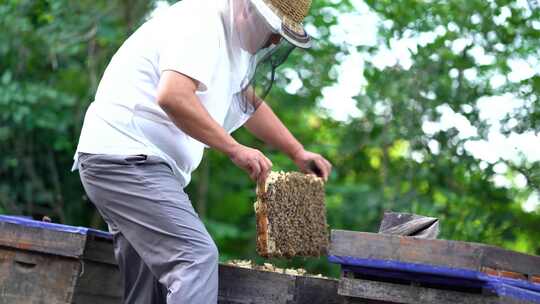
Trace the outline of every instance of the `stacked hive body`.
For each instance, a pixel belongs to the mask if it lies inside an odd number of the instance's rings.
[[[109,233],[86,228],[47,223],[14,217],[0,216],[0,304],[28,304],[35,303],[58,304],[120,304],[122,300],[122,287],[118,268],[114,260],[112,239]],[[265,267],[268,271],[250,269],[227,265],[219,265],[219,304],[236,304],[240,303],[263,304],[343,304],[343,298],[337,295],[337,280],[303,275],[301,271],[292,272],[288,271],[279,272],[271,267]]]
[[[255,207],[257,218],[257,251],[261,256],[270,257],[317,256],[326,254],[329,242],[328,231],[326,220],[325,195],[323,181],[318,177],[295,172],[291,173],[280,173],[272,172],[264,185],[259,185],[257,192],[257,200]]]
[[[47,223],[9,216],[0,216],[0,304],[39,303],[62,304],[72,303],[83,304],[87,303],[114,304],[120,303],[121,297],[120,278],[113,254],[111,236],[107,233],[82,227],[76,227]]]
[[[442,304],[467,303],[484,304],[513,304],[540,303],[540,257],[528,255],[482,244],[442,240],[430,240],[412,237],[337,230],[332,230],[329,258],[331,262],[340,264],[343,272],[337,293],[346,297],[347,303],[364,303],[371,300],[375,303]]]

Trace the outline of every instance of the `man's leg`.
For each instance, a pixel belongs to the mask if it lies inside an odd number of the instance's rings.
[[[155,278],[150,269],[144,262],[136,251],[122,234],[121,232],[113,234],[114,240],[114,253],[119,266],[123,284],[124,284],[123,303],[128,304],[146,303],[151,304],[166,304],[167,288],[164,286]]]
[[[81,180],[89,197],[105,218],[116,226],[123,236],[148,267],[152,273],[168,290],[167,303],[172,304],[190,303],[197,304],[217,303],[218,278],[217,265],[218,253],[215,245],[193,208],[187,196],[167,165],[160,158],[143,156],[129,157],[96,155],[87,157],[81,160],[80,167]],[[129,261],[124,270],[128,276]]]
[[[152,304],[166,304],[167,288],[158,281],[149,268],[140,257],[139,255],[119,230],[115,223],[98,208],[99,212],[107,224],[109,232],[113,235],[114,255],[119,267],[123,289],[122,299],[122,303],[127,304],[147,303]]]

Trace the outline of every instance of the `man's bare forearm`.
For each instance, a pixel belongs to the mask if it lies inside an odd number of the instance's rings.
[[[231,160],[239,167],[247,172],[253,180],[260,182],[264,181],[271,169],[272,165],[271,161],[267,158],[260,151],[241,145],[221,126],[212,118],[195,93],[198,83],[192,79],[180,73],[172,71],[165,71],[162,75],[158,91],[157,102],[179,129],[190,136],[228,155]]]
[[[278,149],[292,158],[299,152],[305,148],[302,145],[291,133],[274,113],[270,107],[264,102],[262,102],[258,109],[245,125],[248,130],[254,135],[268,144]]]
[[[185,99],[181,102],[175,102],[162,107],[177,127],[190,136],[204,143],[209,146],[226,154],[230,154],[230,150],[239,144],[210,116],[210,115],[205,108],[201,104],[194,94],[192,100]]]
[[[230,156],[231,151],[239,145],[237,141],[220,126],[210,115],[201,103],[196,94],[193,93],[197,85],[188,79],[180,78],[173,74],[165,74],[164,77],[175,77],[172,81],[162,83],[162,86],[170,86],[170,88],[164,88],[160,91],[164,93],[158,97],[158,103],[177,127],[190,136],[205,144]],[[177,87],[186,87],[190,88],[181,90]]]

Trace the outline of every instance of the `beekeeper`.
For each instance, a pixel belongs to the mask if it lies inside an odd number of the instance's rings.
[[[306,151],[260,97],[267,93],[273,80],[275,68],[285,60],[294,47],[306,48],[310,47],[310,38],[301,26],[312,0],[184,0],[144,23],[121,47],[113,57],[101,80],[94,101],[87,110],[75,158],[74,169],[78,169],[85,191],[108,225],[114,239],[114,251],[124,284],[124,303],[216,303],[218,288],[218,250],[183,190],[189,184],[191,174],[200,164],[205,147],[215,149],[225,154],[255,181],[262,182],[271,169],[272,162],[258,150],[240,144],[229,134],[243,125],[257,137],[287,154],[303,172],[315,172],[326,180],[331,170],[331,164],[320,155]],[[255,80],[261,70],[270,71],[261,82]]]

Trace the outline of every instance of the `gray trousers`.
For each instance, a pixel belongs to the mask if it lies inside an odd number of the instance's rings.
[[[213,241],[193,208],[189,199],[175,178],[169,166],[158,157],[140,155],[134,156],[122,156],[81,154],[79,158],[79,170],[82,183],[89,198],[107,223],[113,236],[115,257],[118,262],[124,286],[123,304],[212,304],[217,303],[218,279],[218,251]]]

